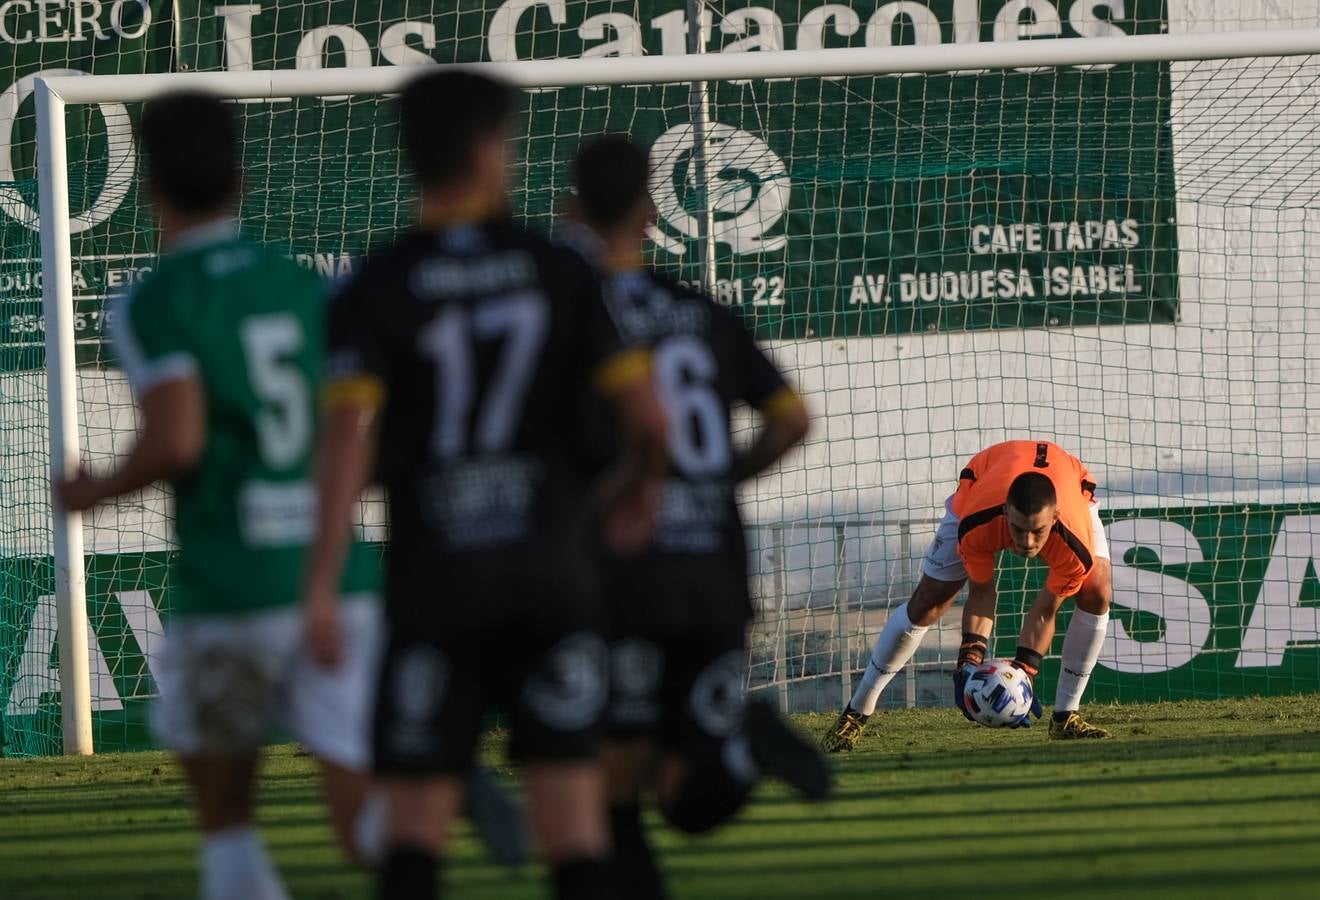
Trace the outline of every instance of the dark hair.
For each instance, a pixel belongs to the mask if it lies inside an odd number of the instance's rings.
[[[1007,504],[1020,513],[1027,516],[1034,516],[1045,508],[1057,505],[1057,494],[1053,483],[1050,478],[1042,473],[1029,471],[1017,476],[1010,485],[1007,496]]]
[[[476,143],[498,132],[509,123],[515,108],[515,92],[504,83],[469,70],[451,69],[429,73],[409,82],[399,100],[400,133],[403,152],[417,179],[424,184],[446,184],[461,179],[469,173]]]
[[[231,108],[216,97],[198,92],[177,92],[147,102],[138,128],[139,140],[146,159],[147,176],[154,191],[165,201],[183,213],[206,213],[220,210],[234,199],[240,185],[240,159],[237,128]]]
[[[591,225],[608,228],[617,225],[648,196],[649,164],[647,154],[624,135],[607,135],[581,146],[573,163],[573,178],[583,218]]]

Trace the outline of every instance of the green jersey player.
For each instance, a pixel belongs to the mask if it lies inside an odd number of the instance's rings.
[[[241,239],[233,215],[240,187],[237,129],[228,105],[200,94],[178,94],[150,102],[141,119],[140,140],[150,168],[145,189],[158,218],[163,252],[155,272],[112,307],[114,346],[142,411],[142,431],[131,453],[108,475],[81,473],[57,489],[64,507],[77,511],[164,479],[175,489],[178,545],[153,724],[159,742],[176,751],[193,789],[202,830],[201,897],[263,900],[287,896],[252,823],[253,783],[259,748],[277,722],[287,727],[322,763],[333,825],[342,845],[361,860],[373,857],[370,820],[382,817],[367,800],[371,677],[377,653],[376,563],[361,545],[353,547],[341,585],[349,639],[331,667],[313,662],[303,643],[299,589],[316,517],[312,459],[324,341],[325,300],[318,279],[272,249]]]

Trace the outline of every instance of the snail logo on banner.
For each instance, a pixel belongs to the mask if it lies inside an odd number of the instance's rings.
[[[713,238],[739,256],[781,250],[788,242],[784,235],[767,235],[787,214],[792,185],[784,162],[760,137],[725,124],[711,123],[706,141],[705,166],[705,187],[714,215]],[[700,233],[699,209],[694,201],[698,193],[693,126],[689,123],[671,127],[656,140],[651,149],[652,170],[649,185],[659,221],[686,239],[697,239]],[[668,252],[679,257],[685,253],[684,242],[658,227],[650,228],[651,239]]]

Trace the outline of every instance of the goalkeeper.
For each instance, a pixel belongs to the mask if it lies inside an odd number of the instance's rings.
[[[1051,739],[1106,738],[1110,733],[1084,720],[1077,709],[1105,638],[1112,591],[1108,545],[1096,511],[1095,484],[1082,462],[1052,443],[1021,440],[997,444],[976,455],[961,472],[957,490],[946,502],[946,514],[925,557],[922,576],[912,598],[890,617],[873,647],[871,660],[849,704],[821,742],[827,752],[849,751],[856,745],[883,689],[912,657],[929,627],[944,615],[965,583],[970,585],[963,615],[963,637],[955,673],[955,702],[964,713],[961,689],[968,672],[984,660],[993,626],[996,599],[994,562],[997,552],[1007,550],[1025,559],[1040,557],[1050,568],[1049,578],[1025,616],[1014,663],[1034,679],[1054,637],[1056,613],[1067,598],[1076,597],[1076,606],[1065,639],[1049,735]],[[1030,716],[1024,716],[1019,725],[1030,725]]]

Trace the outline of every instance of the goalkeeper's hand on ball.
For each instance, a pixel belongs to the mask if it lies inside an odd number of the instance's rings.
[[[1024,714],[1019,718],[1011,723],[1008,727],[1015,728],[1030,728],[1032,724],[1033,718],[1038,719],[1042,717],[1043,713],[1043,708],[1038,698],[1034,692],[1034,682],[1028,677],[1027,683],[1031,698],[1031,706],[1029,712]]]
[[[954,704],[968,721],[975,723],[976,721],[968,710],[965,703],[965,690],[968,679],[975,666],[969,663],[963,663],[956,667],[953,674],[954,690]]]

